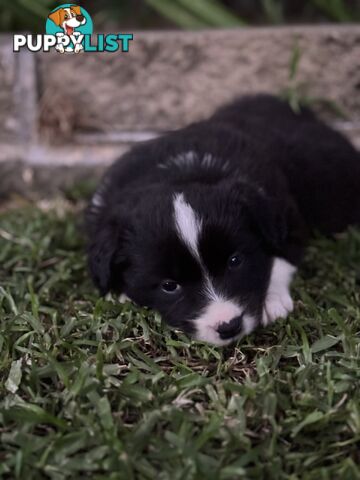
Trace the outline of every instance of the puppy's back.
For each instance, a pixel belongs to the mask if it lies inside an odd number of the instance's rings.
[[[344,136],[323,122],[309,108],[302,108],[296,114],[286,102],[270,95],[257,95],[242,98],[216,112],[212,119],[217,122],[230,124],[248,135],[262,145],[266,154],[272,160],[268,163],[276,169],[280,168],[287,180],[289,189],[297,204],[306,222],[309,226],[325,233],[339,232],[351,224],[360,224],[360,154]],[[268,172],[270,183],[273,172]]]

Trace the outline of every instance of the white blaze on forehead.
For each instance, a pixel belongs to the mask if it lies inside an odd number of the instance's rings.
[[[183,194],[176,194],[173,202],[174,210],[174,216],[176,229],[179,236],[197,258],[200,258],[198,247],[198,241],[201,230],[201,220],[191,206],[185,200]]]
[[[205,283],[203,290],[203,291],[207,298],[215,302],[218,302],[224,300],[223,296],[216,291],[213,285],[210,277],[206,271],[204,271]]]
[[[217,345],[227,345],[235,339],[222,340],[217,330],[220,324],[224,323],[228,323],[236,317],[242,315],[244,309],[232,300],[227,299],[220,293],[216,291],[205,265],[203,264],[198,247],[199,237],[201,233],[202,223],[201,219],[188,202],[184,199],[184,195],[181,193],[174,196],[174,202],[173,200],[175,225],[178,236],[189,249],[198,261],[204,277],[203,293],[210,301],[197,318],[193,318],[192,322],[196,330],[195,336],[199,340],[211,343]],[[239,337],[252,331],[256,323],[255,319],[249,315],[243,314],[243,326],[242,330],[238,336]]]
[[[183,194],[177,194],[174,199],[174,208],[175,224],[178,235],[184,243],[191,251],[198,261],[204,276],[205,282],[203,291],[208,298],[213,301],[219,301],[223,298],[215,290],[210,277],[201,259],[198,247],[199,236],[201,232],[202,222],[200,218],[189,204],[185,200]]]

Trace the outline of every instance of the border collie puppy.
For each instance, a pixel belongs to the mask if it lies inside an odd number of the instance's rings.
[[[105,175],[87,211],[88,249],[90,272],[102,295],[110,291],[124,294],[138,304],[156,309],[170,325],[183,330],[197,339],[219,345],[226,345],[253,331],[256,327],[270,324],[278,318],[285,318],[294,308],[289,289],[292,278],[300,261],[310,233],[314,229],[325,234],[340,232],[351,224],[360,224],[360,155],[344,137],[317,119],[311,111],[304,108],[297,114],[283,101],[268,95],[257,95],[243,98],[219,110],[209,119],[168,134],[135,147],[116,162]]]

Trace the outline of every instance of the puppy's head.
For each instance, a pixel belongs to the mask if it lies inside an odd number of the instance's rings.
[[[130,193],[126,204],[116,205],[102,204],[95,209],[97,221],[90,214],[88,223],[95,225],[91,233],[92,239],[89,250],[89,266],[95,282],[103,293],[111,290],[125,294],[138,304],[158,310],[170,325],[183,330],[197,339],[219,345],[226,345],[251,332],[260,322],[272,264],[272,256],[285,235],[282,217],[275,205],[259,190],[245,182],[236,181],[231,184],[198,187],[175,192],[154,189]]]
[[[59,26],[64,29],[64,30],[67,35],[71,35],[75,28],[85,24],[87,19],[82,15],[80,6],[74,5],[66,8],[61,8],[55,11],[48,16],[57,26]]]

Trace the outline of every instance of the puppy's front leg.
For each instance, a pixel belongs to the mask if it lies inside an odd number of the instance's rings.
[[[74,51],[75,53],[79,53],[83,50],[83,46],[80,44],[76,44],[75,47]]]
[[[55,49],[59,52],[63,54],[64,52],[65,54],[65,49],[63,45],[61,44],[57,44],[55,47]]]
[[[286,318],[289,313],[293,311],[293,301],[290,294],[290,286],[293,276],[296,271],[296,267],[285,260],[281,258],[275,258],[273,264],[263,312],[262,324],[266,326],[272,323],[279,318]]]

